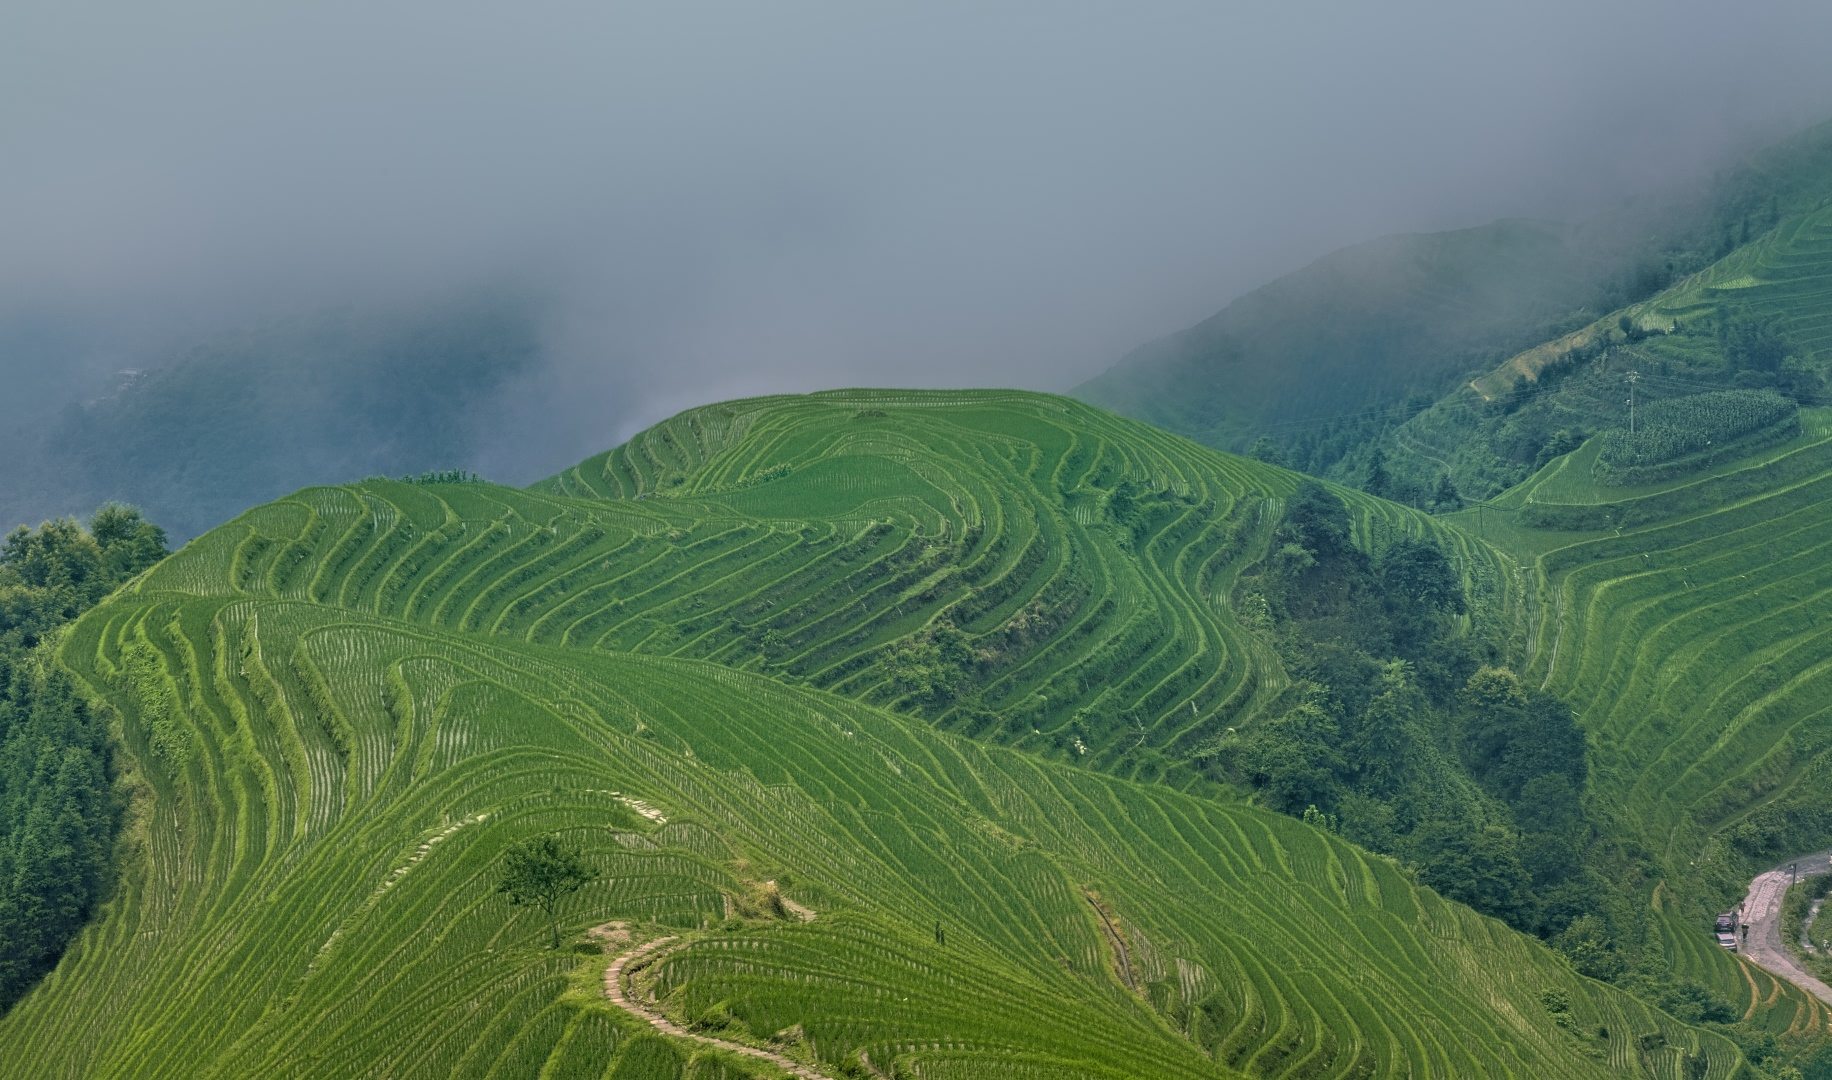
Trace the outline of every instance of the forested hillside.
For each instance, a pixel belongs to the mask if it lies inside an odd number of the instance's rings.
[[[1627,371],[1641,372],[1640,394],[1649,401],[1718,389],[1772,388],[1804,401],[1824,395],[1818,326],[1826,307],[1815,268],[1832,180],[1832,125],[1821,125],[1751,157],[1693,192],[1639,201],[1572,228],[1510,222],[1462,232],[1391,238],[1338,253],[1243,298],[1200,326],[1142,349],[1075,393],[1216,446],[1265,457],[1423,508],[1455,509],[1461,497],[1491,497],[1601,430],[1626,425]]]
[[[112,505],[97,512],[87,529],[69,519],[11,532],[0,549],[0,944],[0,1013],[6,1009],[51,967],[106,894],[114,875],[116,829],[123,807],[115,782],[108,717],[73,686],[69,677],[52,662],[51,645],[69,621],[166,554],[163,532],[129,509]]]
[[[1448,485],[1465,496],[1489,498],[1598,434],[1617,439],[1628,433],[1630,392],[1640,406],[1735,390],[1766,391],[1807,406],[1824,402],[1832,359],[1824,326],[1832,296],[1822,281],[1832,227],[1832,127],[1820,126],[1767,151],[1722,181],[1712,217],[1718,224],[1710,260],[1662,289],[1562,335],[1553,335],[1474,377],[1414,415],[1380,417],[1334,474],[1366,487],[1377,446],[1383,493],[1399,497]],[[1646,469],[1603,480],[1620,486],[1692,472],[1793,434],[1790,413],[1740,425],[1729,411],[1700,402],[1698,415],[1683,422],[1692,444],[1659,451],[1660,476]]]
[[[1532,221],[1507,221],[1455,232],[1387,237],[1339,251],[1234,301],[1217,315],[1179,334],[1148,344],[1074,391],[1077,396],[1216,446],[1241,452],[1262,436],[1293,466],[1322,474],[1349,450],[1296,422],[1371,414],[1385,416],[1408,404],[1414,411],[1450,389],[1468,369],[1491,367],[1510,354],[1584,322],[1615,305],[1604,298],[1623,295],[1631,262],[1618,245],[1576,228]]]

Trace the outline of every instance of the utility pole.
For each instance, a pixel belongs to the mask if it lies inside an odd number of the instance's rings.
[[[1478,522],[1478,536],[1486,539],[1485,511],[1490,509],[1505,512],[1518,508],[1502,507],[1486,501],[1473,499],[1464,499],[1466,505],[1472,506],[1477,510]]]
[[[1626,379],[1629,385],[1629,395],[1628,399],[1630,428],[1631,435],[1635,433],[1635,385],[1640,377],[1638,371],[1632,370],[1626,373]]]

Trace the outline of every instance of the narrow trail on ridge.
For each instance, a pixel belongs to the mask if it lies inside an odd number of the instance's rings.
[[[659,958],[665,947],[678,942],[678,938],[670,936],[650,941],[618,956],[606,970],[604,978],[604,991],[607,998],[614,1006],[645,1022],[657,1031],[670,1036],[689,1040],[766,1062],[801,1080],[835,1080],[828,1075],[777,1052],[686,1030],[657,1011],[632,999],[625,989],[623,976],[632,963],[651,958]]]
[[[1748,928],[1741,949],[1743,956],[1768,971],[1795,984],[1832,1006],[1832,986],[1805,971],[1782,939],[1781,922],[1782,902],[1790,884],[1790,865],[1798,865],[1800,878],[1828,873],[1827,861],[1832,852],[1819,853],[1788,861],[1754,878],[1742,906],[1742,919]]]

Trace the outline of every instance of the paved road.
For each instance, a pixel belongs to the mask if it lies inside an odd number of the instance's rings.
[[[1750,960],[1769,971],[1797,985],[1832,1006],[1832,986],[1805,971],[1782,942],[1780,913],[1783,899],[1790,882],[1789,865],[1797,863],[1802,876],[1827,873],[1832,850],[1790,861],[1753,879],[1743,906],[1743,918],[1748,927],[1748,934],[1741,951]]]

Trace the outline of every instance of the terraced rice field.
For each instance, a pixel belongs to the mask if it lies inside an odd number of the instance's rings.
[[[205,598],[157,590],[151,580],[83,622],[64,646],[65,660],[121,707],[144,796],[141,863],[59,971],[0,1024],[0,1073],[25,1076],[474,1075],[740,1076],[742,1061],[691,1063],[697,1044],[648,1034],[593,992],[606,956],[541,948],[545,927],[492,894],[492,860],[509,841],[554,832],[582,846],[603,876],[562,911],[569,934],[614,919],[685,937],[652,974],[664,1010],[745,1042],[771,1039],[831,1074],[860,1058],[913,1076],[1680,1076],[1684,1055],[1701,1054],[1719,1078],[1740,1069],[1735,1048],[1573,974],[1536,943],[1409,884],[1394,867],[1290,819],[986,747],[839,697],[704,662],[509,643],[302,601]],[[776,880],[815,920],[724,920],[729,900],[756,879]],[[190,721],[166,750],[134,722],[140,701],[164,694]],[[1574,1022],[1561,1028],[1541,1003],[1548,989],[1568,995]]]
[[[1549,502],[1568,488],[1571,469],[1516,494],[1522,515],[1534,510],[1608,516],[1625,523],[1610,531],[1567,534],[1536,557],[1546,607],[1555,613],[1536,630],[1534,669],[1546,686],[1577,704],[1592,735],[1594,792],[1642,829],[1670,868],[1694,865],[1747,820],[1783,830],[1773,843],[1812,842],[1811,832],[1831,824],[1819,804],[1832,764],[1832,730],[1825,711],[1832,697],[1823,660],[1832,646],[1832,621],[1824,617],[1832,591],[1824,506],[1832,490],[1832,440],[1817,435],[1742,464],[1740,468],[1610,503],[1581,494],[1562,504]],[[1525,549],[1535,545],[1530,529],[1510,535]]]
[[[80,621],[61,645],[61,662],[120,711],[137,808],[120,892],[48,980],[0,1023],[0,1075],[730,1077],[768,1074],[763,1063],[658,1033],[602,996],[606,956],[584,931],[619,921],[642,937],[679,936],[642,975],[658,1009],[682,1026],[784,1051],[822,1071],[928,1077],[1439,1076],[1743,1076],[1735,1046],[1580,977],[1538,944],[1413,885],[1393,866],[1293,820],[1143,779],[1197,783],[1178,757],[1205,729],[1249,717],[1282,675],[1222,603],[1235,570],[1259,549],[1294,479],[1052,397],[852,392],[697,409],[528,493],[477,484],[423,486],[378,482],[300,492],[206,535]],[[561,913],[575,950],[545,950],[543,925],[493,893],[493,862],[509,842],[547,832],[577,843],[601,873]],[[965,642],[967,704],[887,679],[950,628]],[[1491,618],[1526,627],[1519,579],[1492,550],[1448,529]],[[1369,540],[1441,527],[1390,505],[1356,500]],[[745,907],[767,881],[816,916],[807,922]],[[1074,758],[1096,770],[959,737],[960,731]]]
[[[1285,680],[1276,659],[1236,621],[1224,602],[1237,571],[1261,552],[1296,477],[1058,398],[1030,395],[858,392],[733,403],[690,411],[525,493],[473,484],[435,488],[384,482],[304,491],[217,529],[160,570],[152,588],[311,601],[528,643],[699,658],[813,685],[926,716],[941,727],[1077,759],[1116,774],[1189,783],[1188,755],[1205,738],[1248,719]],[[1371,543],[1432,530],[1458,551],[1493,621],[1518,620],[1519,582],[1490,548],[1391,504],[1349,493]],[[938,630],[958,631],[965,653],[945,694],[897,678],[897,652],[931,641]],[[1110,513],[1123,484],[1136,507],[1125,524]]]
[[[1824,501],[1832,487],[1832,453],[1827,409],[1805,409],[1799,437],[1672,482],[1611,490],[1592,481],[1596,441],[1554,462],[1495,502],[1508,509],[1485,514],[1484,533],[1528,567],[1537,594],[1522,610],[1535,612],[1525,651],[1544,685],[1577,705],[1593,737],[1593,794],[1658,854],[1679,894],[1700,910],[1739,894],[1748,866],[1821,846],[1832,833],[1832,811],[1817,794],[1832,788],[1832,693],[1825,661],[1832,566],[1824,540]],[[1598,395],[1620,396],[1619,373],[1630,364],[1655,377],[1642,383],[1647,395],[1690,393],[1700,388],[1660,373],[1725,364],[1711,326],[1720,309],[1774,325],[1802,361],[1822,371],[1832,360],[1832,203],[1791,208],[1774,229],[1625,313],[1645,329],[1666,330],[1620,350],[1609,362],[1617,376],[1580,372],[1547,398],[1560,421],[1592,430],[1620,408]],[[1491,397],[1565,351],[1567,341],[1531,350],[1477,383]],[[1614,331],[1616,312],[1573,337]],[[1419,443],[1415,452],[1453,453]],[[1476,515],[1465,512],[1458,523],[1476,526]]]
[[[1832,822],[1823,794],[1832,786],[1832,693],[1826,658],[1832,651],[1832,569],[1823,509],[1832,493],[1832,445],[1821,410],[1806,410],[1801,437],[1681,481],[1632,489],[1602,488],[1588,481],[1588,446],[1549,465],[1486,512],[1485,535],[1529,566],[1543,616],[1529,636],[1530,674],[1575,706],[1591,737],[1591,796],[1620,830],[1636,835],[1666,869],[1667,952],[1682,971],[1749,1007],[1762,1023],[1796,1033],[1827,1030],[1832,1016],[1822,1005],[1721,953],[1701,930],[1704,916],[1740,897],[1750,866],[1823,844]],[[1452,519],[1473,527],[1473,512]]]
[[[1722,308],[1771,325],[1786,337],[1792,353],[1820,370],[1832,361],[1832,202],[1785,216],[1771,231],[1739,247],[1720,260],[1650,298],[1570,334],[1521,353],[1470,384],[1486,400],[1508,392],[1518,378],[1534,379],[1543,367],[1578,346],[1607,336],[1623,313],[1645,329],[1678,333],[1648,338],[1636,349],[1641,367],[1669,358],[1682,366],[1698,363],[1713,366],[1723,362],[1708,326]]]
[[[1826,409],[1806,409],[1798,438],[1673,482],[1626,489],[1599,488],[1590,478],[1596,442],[1560,459],[1497,501],[1515,512],[1488,515],[1488,536],[1534,569],[1539,595],[1526,609],[1548,612],[1529,635],[1528,650],[1543,685],[1578,705],[1592,734],[1594,793],[1659,855],[1678,891],[1700,908],[1738,894],[1749,865],[1822,846],[1832,831],[1832,810],[1819,795],[1832,786],[1832,690],[1825,661],[1832,566],[1824,540],[1824,501],[1832,489],[1832,452]],[[1653,372],[1724,364],[1710,325],[1721,309],[1770,324],[1786,336],[1793,354],[1820,371],[1832,362],[1832,204],[1818,204],[1784,215],[1776,227],[1713,265],[1625,312],[1644,328],[1678,331],[1641,340],[1610,364]],[[1575,420],[1611,415],[1583,396],[1617,382],[1576,376],[1548,400],[1566,402]],[[1548,346],[1503,365],[1485,384],[1495,393],[1561,350]],[[1688,393],[1696,388],[1658,375],[1644,384],[1654,394]],[[1580,334],[1615,325],[1615,313]]]
[[[1671,323],[1685,323],[1714,315],[1719,305],[1727,303],[1761,320],[1773,322],[1802,356],[1817,363],[1832,360],[1832,205],[1824,205],[1808,212],[1784,218],[1773,231],[1736,250],[1730,256],[1650,302],[1645,317]]]

